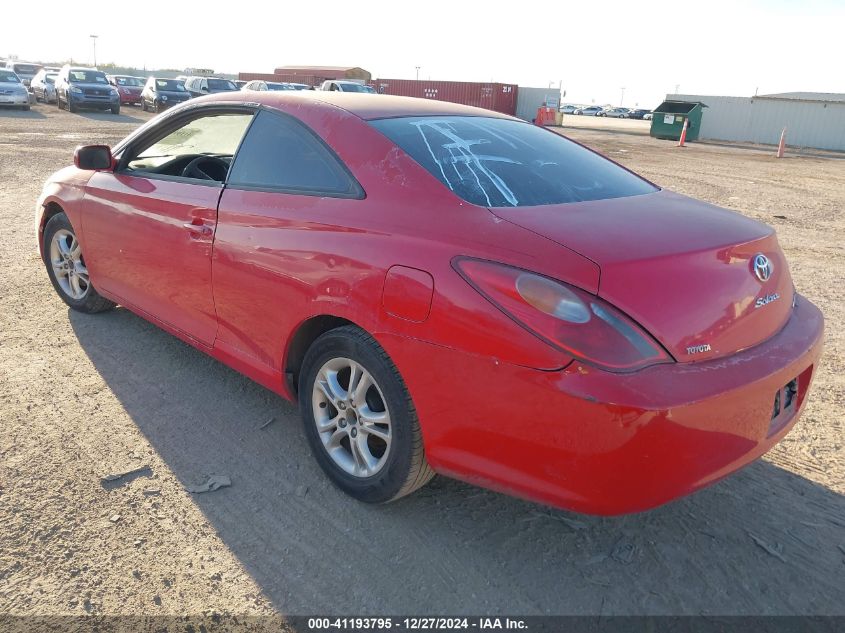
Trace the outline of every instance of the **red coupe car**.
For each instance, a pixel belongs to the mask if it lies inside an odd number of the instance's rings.
[[[786,261],[771,227],[726,210],[667,191],[553,131],[485,110],[436,101],[375,95],[292,91],[219,94],[192,100],[150,121],[112,149],[102,146],[80,147],[71,166],[50,177],[37,204],[39,244],[49,277],[60,297],[74,310],[93,313],[121,305],[300,405],[306,435],[318,462],[338,487],[363,502],[388,502],[423,486],[435,472],[551,505],[603,515],[648,509],[712,483],[762,455],[790,431],[803,407],[822,348],[823,317],[815,306],[795,292]]]

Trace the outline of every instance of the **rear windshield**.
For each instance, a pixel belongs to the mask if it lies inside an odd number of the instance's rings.
[[[654,186],[599,155],[557,134],[531,124],[512,120],[481,117],[438,116],[434,117],[410,117],[376,120],[369,122],[389,138],[457,195],[471,204],[489,207],[512,207],[546,205],[624,197],[656,192]]]
[[[185,91],[184,85],[182,81],[170,79],[156,79],[155,82],[156,89],[160,91],[175,91],[173,92]]]
[[[208,86],[209,90],[228,91],[234,91],[238,90],[237,86],[233,82],[228,80],[216,79],[208,79]]]
[[[15,72],[25,74],[34,74],[38,72],[41,68],[40,66],[32,64],[14,64],[14,68]]]
[[[124,86],[139,87],[143,85],[142,81],[138,78],[132,77],[115,77],[115,83],[120,86]]]
[[[0,70],[0,82],[5,83],[20,83],[19,77],[13,72],[6,70]]]
[[[342,92],[352,92],[373,93],[375,92],[373,88],[368,86],[354,83],[342,83],[337,85]]]

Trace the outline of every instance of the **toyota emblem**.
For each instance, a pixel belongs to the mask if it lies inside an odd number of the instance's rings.
[[[768,257],[762,254],[756,254],[752,260],[754,273],[761,282],[767,281],[770,277],[772,273],[772,265]]]

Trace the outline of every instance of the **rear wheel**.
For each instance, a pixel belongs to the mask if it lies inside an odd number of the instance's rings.
[[[345,326],[328,332],[319,337],[307,352],[299,378],[299,399],[306,436],[317,461],[334,484],[354,498],[369,503],[385,503],[407,495],[428,482],[435,475],[426,462],[417,416],[409,394],[397,369],[380,345],[367,333],[354,326]]]
[[[96,313],[111,309],[116,305],[99,294],[91,283],[81,246],[69,220],[64,213],[59,213],[48,221],[44,231],[42,252],[49,278],[60,298],[70,307],[83,313]]]

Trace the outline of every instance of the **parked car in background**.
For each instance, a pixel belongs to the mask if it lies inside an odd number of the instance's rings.
[[[120,97],[121,104],[139,105],[141,100],[141,94],[144,84],[143,79],[137,77],[125,75],[108,75],[109,83],[116,88]]]
[[[30,108],[30,99],[28,90],[16,73],[10,69],[0,68],[0,106],[5,107],[19,107],[29,111]]]
[[[67,108],[71,112],[76,112],[80,109],[88,109],[109,110],[114,114],[120,114],[120,98],[116,89],[108,83],[108,79],[105,73],[94,68],[65,65],[58,74],[55,81],[57,105],[59,109]]]
[[[18,77],[24,86],[29,87],[31,83],[31,81],[42,67],[40,64],[7,60],[6,65],[6,69],[13,71]]]
[[[41,101],[45,103],[54,103],[56,99],[55,81],[59,71],[53,71],[43,67],[33,78],[30,85],[30,89],[35,98],[36,102]]]
[[[628,108],[616,107],[614,108],[607,108],[596,114],[596,116],[602,117],[619,118],[628,118]]]
[[[596,116],[598,113],[603,111],[603,108],[599,106],[590,106],[578,108],[574,110],[573,114],[577,115],[592,116]]]
[[[631,109],[628,114],[628,118],[635,119],[644,119],[646,115],[650,115],[650,110],[644,109]]]
[[[270,91],[284,91],[297,90],[294,86],[285,82],[276,82],[260,80],[254,80],[249,82],[240,89],[243,90]]]
[[[648,111],[643,117],[644,120],[652,120],[653,116],[653,111]]]
[[[291,83],[287,84],[291,86],[296,90],[314,90],[314,87],[308,84],[296,83],[291,82]]]
[[[238,91],[239,89],[235,83],[231,80],[212,77],[198,76],[194,76],[186,78],[183,86],[191,97],[195,97],[209,94]]]
[[[242,89],[248,82],[243,80],[233,80],[233,83],[239,88],[237,89]]]
[[[141,107],[143,111],[147,111],[160,112],[174,105],[187,101],[190,97],[182,81],[176,79],[156,77],[148,77],[148,79],[141,93]]]
[[[574,105],[568,104],[560,107],[560,112],[564,114],[573,114],[578,108]]]
[[[325,91],[354,92],[361,93],[371,93],[375,94],[375,90],[371,87],[357,82],[346,80],[325,80],[318,90]]]
[[[70,309],[87,315],[123,306],[300,405],[303,433],[319,466],[339,488],[360,501],[382,504],[415,491],[437,472],[536,501],[585,513],[616,514],[643,511],[705,487],[758,459],[786,436],[805,407],[823,347],[823,317],[817,307],[797,292],[774,229],[747,216],[664,189],[561,135],[495,112],[429,99],[318,93],[308,100],[284,91],[229,95],[224,109],[215,98],[202,98],[167,113],[110,149],[102,144],[77,148],[72,165],[51,175],[36,203],[38,245],[50,284]],[[268,443],[290,440],[280,433],[263,439]],[[128,345],[117,335],[107,345]]]

